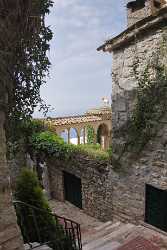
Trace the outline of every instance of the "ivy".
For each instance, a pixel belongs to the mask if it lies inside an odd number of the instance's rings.
[[[70,158],[70,157],[74,151],[74,149],[73,145],[69,145],[64,142],[63,139],[58,136],[54,133],[49,131],[47,131],[38,133],[32,135],[32,139],[31,144],[33,149],[35,150],[37,154],[42,154],[42,152],[45,157],[52,157],[54,156],[60,159],[66,159]]]
[[[163,39],[162,47],[152,54],[152,58],[147,64],[142,74],[139,76],[137,72],[137,67],[134,63],[134,71],[136,78],[138,82],[137,94],[136,103],[132,116],[129,122],[128,129],[128,137],[127,146],[130,151],[140,152],[143,148],[152,137],[156,135],[158,123],[161,118],[167,110],[167,73],[166,66],[163,59],[165,55],[164,52],[166,52],[166,43]]]
[[[50,131],[42,131],[44,132],[35,133],[33,134],[29,143],[30,143],[30,147],[33,153],[34,151],[37,156],[41,156],[45,158],[49,157],[55,157],[58,159],[68,160],[76,157],[77,154],[81,154],[97,160],[109,160],[109,153],[102,150],[99,144],[93,145],[89,144],[83,145],[78,145],[68,144],[64,142],[64,140],[54,133]]]
[[[90,144],[94,144],[95,139],[95,135],[94,130],[92,126],[87,126],[87,143]]]

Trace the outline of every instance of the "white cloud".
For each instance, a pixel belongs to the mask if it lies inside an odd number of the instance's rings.
[[[123,4],[124,0],[117,1],[113,0],[55,0],[55,4],[50,15],[47,20],[47,23],[52,26],[54,34],[54,38],[51,45],[51,49],[49,56],[52,63],[51,77],[48,81],[47,85],[42,88],[42,95],[47,102],[57,109],[57,114],[71,114],[83,112],[92,106],[99,106],[101,97],[106,95],[110,97],[111,89],[111,78],[110,74],[111,68],[111,55],[107,55],[97,52],[96,48],[102,44],[106,39],[119,32],[120,32],[124,25],[125,16]]]

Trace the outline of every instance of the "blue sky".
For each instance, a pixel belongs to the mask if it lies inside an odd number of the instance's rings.
[[[52,64],[50,72],[50,77],[47,81],[46,85],[41,88],[41,97],[57,111],[52,112],[48,115],[54,116],[75,115],[83,113],[88,109],[92,107],[101,106],[101,97],[106,96],[110,99],[112,86],[111,75],[111,67],[112,57],[111,55],[96,51],[97,47],[104,43],[105,40],[110,38],[121,32],[126,27],[126,17],[125,0],[56,0],[54,6],[46,21],[53,31],[54,35],[53,39],[51,43],[51,48],[49,54],[49,58]]]

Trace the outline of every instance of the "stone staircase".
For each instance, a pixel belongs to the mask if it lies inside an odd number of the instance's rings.
[[[167,250],[167,235],[161,231],[153,227],[146,227],[146,225],[139,225],[137,226],[130,223],[126,223],[118,222],[114,223],[110,221],[104,223],[100,223],[100,225],[96,225],[90,228],[84,232],[82,232],[82,238],[83,250],[140,250],[138,249],[147,250]],[[37,247],[38,243],[33,243],[33,247],[37,250],[52,250],[47,246],[43,246]],[[29,250],[30,249],[28,245],[26,245],[25,250]]]
[[[118,239],[122,237],[123,237],[124,234],[128,234],[128,232],[134,228],[134,225],[130,224],[124,224],[120,222],[118,222],[114,224],[110,221],[109,221],[96,228],[95,227],[94,231],[88,233],[88,235],[83,235],[83,250],[110,250],[114,250],[121,246],[121,244],[119,240]]]
[[[83,250],[111,250],[128,249],[132,250],[141,249],[145,250],[146,249],[157,249],[155,250],[167,249],[167,237],[151,229],[149,229],[143,226],[137,226],[129,223],[125,224],[120,222],[113,223],[109,221],[105,223],[98,227],[95,227],[93,231],[88,232],[82,236],[83,248]],[[143,241],[143,248],[139,247],[141,248],[126,247],[127,243],[133,242],[134,245],[135,240]],[[150,245],[154,248],[147,248],[147,245]],[[157,242],[154,240],[157,239]]]

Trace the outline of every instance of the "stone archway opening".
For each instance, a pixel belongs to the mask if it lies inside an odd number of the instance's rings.
[[[97,144],[98,142],[101,146],[101,148],[105,150],[109,148],[109,131],[107,125],[103,123],[104,124],[102,124],[98,127],[97,134]]]
[[[76,145],[80,144],[80,134],[79,136],[78,132],[76,128],[70,128],[69,133],[70,143]]]
[[[64,142],[68,143],[68,131],[69,130],[65,129],[60,133],[60,137],[64,140]]]
[[[81,129],[80,132],[80,144],[86,144],[86,128],[85,127]]]

